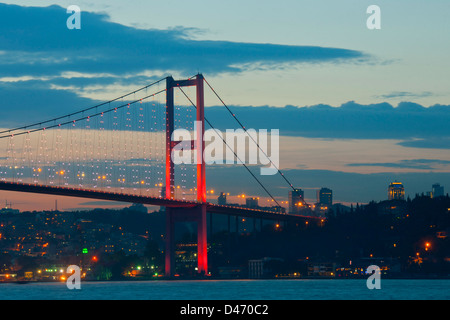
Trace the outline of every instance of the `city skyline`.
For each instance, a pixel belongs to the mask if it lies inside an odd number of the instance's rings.
[[[304,195],[306,191],[296,187],[294,191],[289,191],[285,200],[280,200],[279,204],[284,208],[286,213],[301,214],[302,210],[310,208],[312,215],[323,216],[335,204],[349,208],[352,206],[368,204],[363,202],[347,203],[333,200],[333,190],[326,187],[320,187],[318,188],[309,188],[310,195],[307,199]],[[93,199],[89,201],[80,202],[79,198],[61,197],[67,201],[66,204],[71,200],[75,207],[71,208],[67,207],[59,210],[58,205],[58,199],[62,198],[51,195],[41,195],[42,199],[37,203],[44,208],[39,210],[34,207],[31,209],[17,209],[17,204],[5,199],[5,204],[0,211],[0,213],[18,213],[21,211],[85,211],[93,210],[96,208],[104,208],[116,210],[120,210],[129,206],[129,204],[120,201],[98,200]],[[250,208],[261,208],[274,206],[273,202],[265,197],[259,197],[242,193],[231,195],[225,192],[218,192],[213,189],[207,190],[207,197],[209,202],[221,205],[226,205],[231,204],[244,206]],[[401,182],[393,181],[387,187],[387,191],[385,199],[378,200],[381,202],[388,200],[404,200],[417,196],[424,195],[433,198],[449,195],[445,191],[445,187],[439,183],[434,183],[429,189],[425,189],[421,192],[413,195],[408,194]],[[1,191],[6,194],[10,194],[12,198],[16,197],[16,193],[7,191]],[[159,209],[155,206],[146,206],[150,211]],[[299,207],[299,203],[303,203],[304,207]],[[320,208],[321,204],[325,207]],[[311,195],[314,193],[315,197]]]

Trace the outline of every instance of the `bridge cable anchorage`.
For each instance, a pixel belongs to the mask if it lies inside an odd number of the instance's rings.
[[[233,118],[234,118],[244,131],[252,140],[256,145],[259,150],[263,152],[264,156],[266,156],[266,157],[285,181],[290,187],[297,195],[300,195],[293,185],[286,177],[284,174],[272,161],[263,149],[260,147],[258,142],[254,139],[252,135],[250,135],[245,127],[237,117],[235,113],[233,113],[223,100],[208,82],[204,77],[204,81],[219,100],[224,106]]]
[[[112,102],[119,100],[136,93],[146,89],[163,81],[166,80],[167,77],[160,79],[149,84],[145,86],[128,93],[121,96],[105,102],[83,109],[79,111],[68,114],[47,120],[38,122],[32,124],[19,127],[2,131],[0,131],[0,135],[6,133],[10,133],[15,131],[22,130],[33,127],[37,126],[41,126],[47,123],[53,122],[69,117],[71,117],[77,114],[83,113],[90,110],[95,109],[104,105],[110,104]]]
[[[229,145],[223,137],[221,139],[230,150],[242,164],[246,169],[253,177],[268,195],[280,208],[281,206],[278,202],[267,189],[262,183],[248,167],[240,158],[236,153]],[[184,95],[195,108],[196,108],[196,106],[193,102],[183,90],[180,86],[178,88]],[[208,124],[216,133],[218,132],[216,128],[211,124],[209,120],[205,117],[205,120]]]

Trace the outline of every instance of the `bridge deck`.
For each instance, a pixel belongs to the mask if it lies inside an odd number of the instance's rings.
[[[163,198],[112,192],[97,190],[92,190],[70,187],[52,186],[14,182],[0,181],[0,190],[33,193],[45,194],[83,198],[124,202],[131,203],[140,203],[145,205],[149,205],[179,208],[191,208],[200,204],[194,201],[170,199]],[[321,218],[307,216],[288,214],[265,210],[242,207],[219,205],[207,203],[207,212],[219,214],[275,220],[300,220],[319,219]]]

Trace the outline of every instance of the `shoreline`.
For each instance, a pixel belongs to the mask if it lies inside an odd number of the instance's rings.
[[[251,279],[249,278],[215,278],[207,277],[203,278],[199,277],[185,278],[166,278],[162,277],[157,279],[147,278],[119,279],[105,280],[83,279],[82,282],[96,283],[105,282],[156,282],[167,281],[171,282],[180,281],[187,282],[204,281],[206,282],[225,281],[229,282],[234,281],[238,282],[241,281],[266,281],[270,280],[274,281],[311,280],[334,280],[338,281],[359,280],[367,280],[368,277],[314,277],[270,278]],[[450,275],[445,276],[388,276],[380,277],[384,280],[450,280]],[[0,284],[21,284],[44,283],[65,283],[65,281],[49,280],[14,280],[10,281],[0,281]]]

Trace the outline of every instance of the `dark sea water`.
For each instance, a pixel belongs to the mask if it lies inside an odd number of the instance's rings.
[[[24,284],[0,283],[0,300],[7,300],[342,300],[450,300],[450,280],[401,280],[381,279],[381,289],[369,290],[366,285],[366,280],[347,280],[234,280],[226,281],[222,280],[188,281],[142,281],[110,282],[81,282],[81,289],[69,290],[65,283],[30,283]]]

